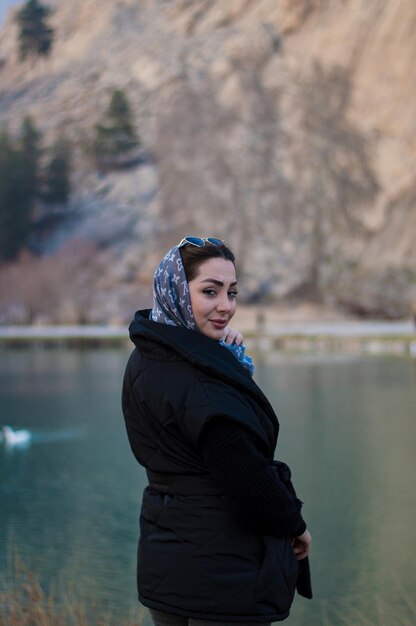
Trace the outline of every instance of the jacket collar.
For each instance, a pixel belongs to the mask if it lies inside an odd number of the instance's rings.
[[[199,332],[176,326],[155,322],[149,318],[150,309],[136,312],[135,317],[129,327],[130,337],[133,343],[140,349],[141,340],[150,340],[162,345],[175,352],[201,369],[207,371],[213,376],[224,380],[255,397],[262,404],[264,409],[276,419],[274,411],[266,397],[247,371],[230,352],[216,341]]]

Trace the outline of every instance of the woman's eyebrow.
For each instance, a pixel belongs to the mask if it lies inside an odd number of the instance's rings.
[[[202,282],[211,282],[219,286],[223,286],[224,284],[223,282],[213,278],[208,278],[201,281]],[[235,281],[230,284],[231,287],[237,285],[237,281]]]

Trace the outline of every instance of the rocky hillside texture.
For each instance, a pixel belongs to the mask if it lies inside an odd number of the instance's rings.
[[[162,252],[185,234],[209,234],[225,238],[237,252],[242,287],[239,293],[249,300],[295,297],[315,299],[368,315],[406,316],[416,295],[416,83],[414,63],[416,56],[416,3],[412,0],[79,0],[49,0],[56,42],[50,58],[19,63],[16,30],[11,13],[0,34],[0,121],[8,121],[10,129],[17,128],[23,115],[31,114],[48,141],[64,130],[75,148],[74,191],[66,219],[43,239],[43,253],[63,258],[73,250],[66,240],[85,240],[96,247],[98,264],[89,247],[90,271],[82,264],[69,276],[72,314],[58,293],[54,307],[19,305],[19,292],[13,296],[14,317],[58,321],[115,321],[128,319],[135,305],[149,302],[151,273]],[[146,155],[146,160],[130,170],[98,176],[83,149],[89,133],[108,105],[109,95],[114,88],[124,89],[130,100]],[[21,263],[30,274],[32,265],[41,277],[38,261],[30,263]],[[89,298],[74,306],[79,291]]]

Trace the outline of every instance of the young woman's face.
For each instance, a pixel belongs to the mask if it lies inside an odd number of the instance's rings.
[[[205,335],[213,339],[220,340],[223,335],[225,327],[234,315],[236,310],[237,281],[234,264],[230,261],[216,256],[206,261],[199,266],[198,274],[189,282],[190,296],[193,314],[199,330]]]

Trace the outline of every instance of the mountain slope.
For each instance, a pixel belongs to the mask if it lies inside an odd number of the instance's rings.
[[[112,249],[119,267],[130,267],[128,285],[113,277],[109,287],[136,290],[141,280],[148,281],[154,264],[164,249],[188,232],[223,236],[236,250],[245,289],[242,296],[272,298],[291,295],[319,298],[364,312],[394,317],[406,314],[411,300],[416,297],[415,277],[416,95],[413,61],[416,51],[416,4],[411,0],[281,0],[213,0],[148,0],[138,3],[133,0],[54,0],[51,22],[56,31],[56,43],[50,59],[20,64],[17,58],[16,29],[10,16],[0,34],[0,116],[16,129],[23,115],[31,113],[49,141],[62,129],[72,138],[76,152],[71,218],[45,242],[45,251],[53,252],[69,237],[85,237]],[[122,87],[129,95],[148,159],[147,165],[99,179],[82,149],[86,138],[106,107],[110,91]],[[389,298],[384,297],[386,280],[389,284]]]

